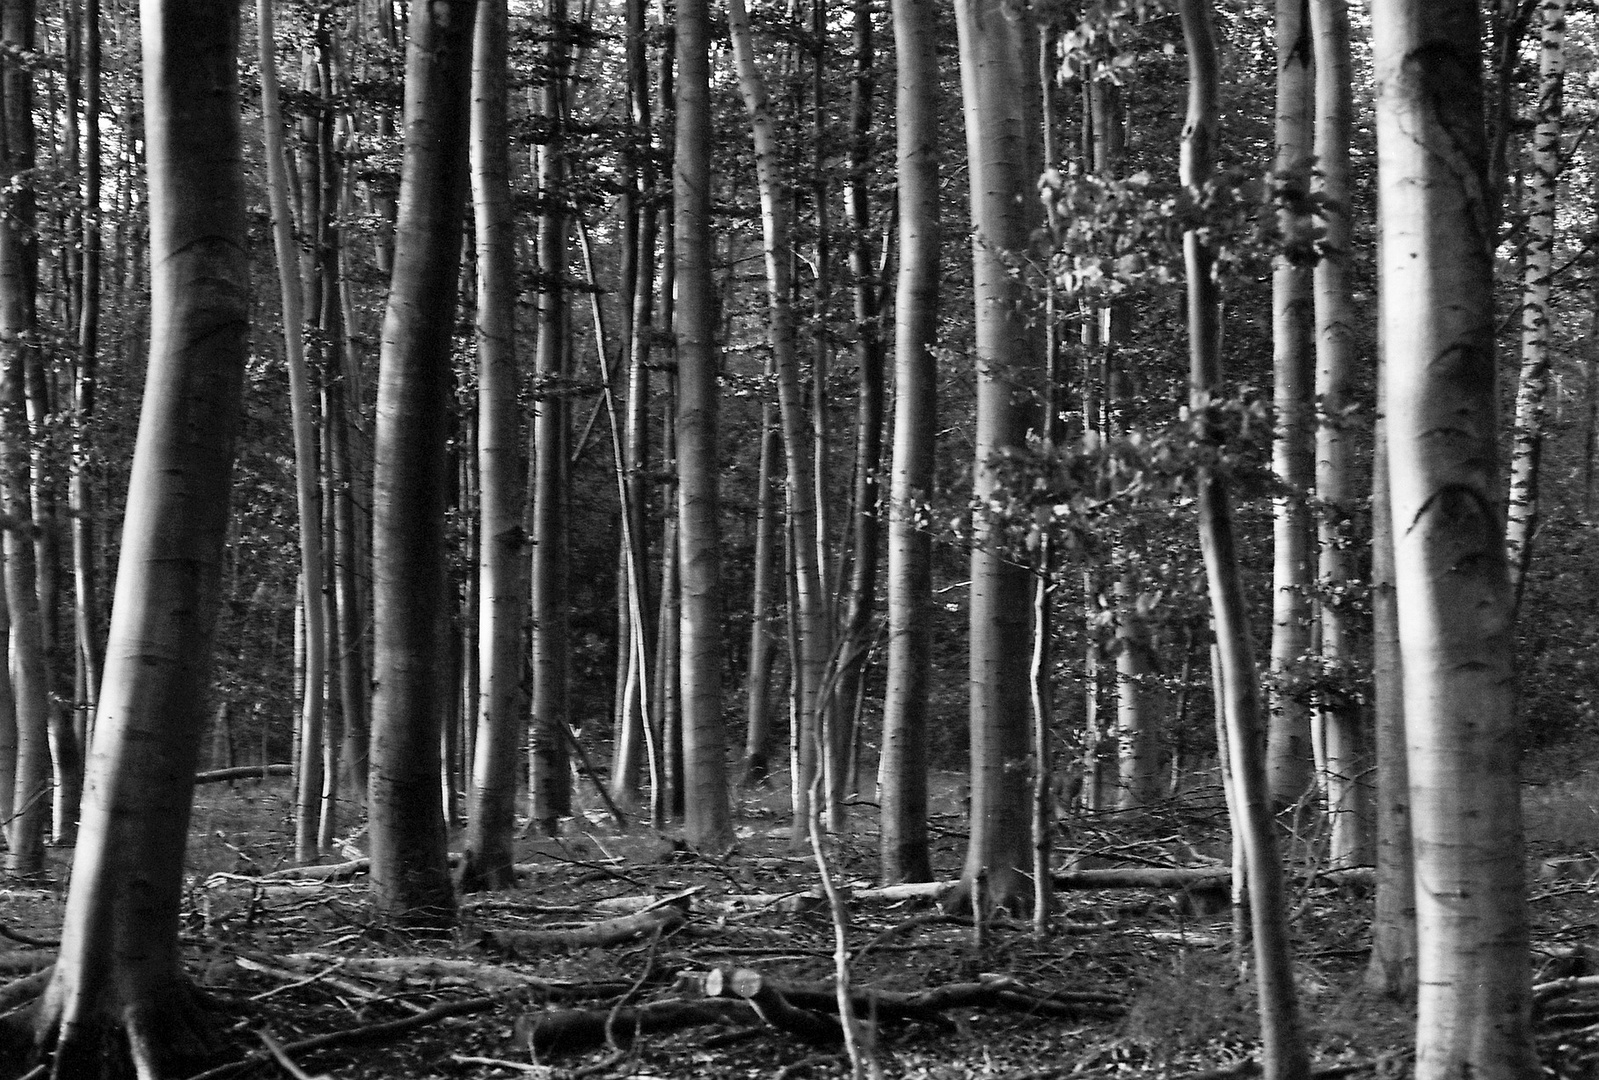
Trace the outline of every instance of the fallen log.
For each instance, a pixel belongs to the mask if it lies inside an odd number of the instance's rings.
[[[270,776],[291,776],[293,771],[292,764],[274,764],[230,767],[198,772],[193,779],[196,785],[249,779],[264,779]]]
[[[523,931],[504,929],[485,931],[479,939],[480,946],[514,955],[535,954],[554,949],[573,949],[617,945],[656,933],[665,934],[682,926],[687,920],[687,914],[678,906],[667,906],[573,928]]]
[[[265,881],[343,881],[370,872],[371,859],[367,857],[360,857],[334,864],[288,867],[261,874],[257,880]]]
[[[704,991],[708,997],[734,996],[748,1002],[765,1023],[813,1045],[838,1048],[843,1042],[843,1030],[837,1018],[838,1007],[835,998],[830,1016],[825,1009],[796,1005],[772,982],[758,972],[748,969],[738,969],[730,973],[715,968],[706,975]]]
[[[619,1009],[572,1009],[540,1010],[517,1017],[513,1030],[516,1044],[528,1048],[533,1054],[577,1053],[605,1045],[609,1038],[626,1046],[637,1035],[688,1027],[737,1023],[750,1017],[750,1006],[742,1000],[666,1001]]]
[[[308,971],[334,963],[346,974],[388,983],[425,982],[435,984],[467,986],[489,991],[524,989],[533,991],[547,999],[569,1000],[614,998],[626,992],[633,984],[622,981],[590,982],[554,981],[482,962],[427,956],[386,957],[345,957],[321,950],[287,954],[279,959],[286,966]]]

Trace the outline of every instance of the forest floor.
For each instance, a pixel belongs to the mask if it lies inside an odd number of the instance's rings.
[[[192,877],[184,933],[188,969],[217,1007],[220,1066],[199,1076],[383,1078],[466,1077],[837,1077],[851,1074],[825,1001],[834,968],[834,928],[811,851],[790,845],[785,798],[773,792],[741,799],[738,849],[721,859],[695,855],[648,829],[619,830],[600,810],[574,817],[560,841],[522,841],[518,889],[463,899],[461,928],[447,939],[406,937],[372,919],[364,875],[322,881],[263,875],[287,867],[290,805],[283,782],[202,786],[191,836]],[[1258,1046],[1251,986],[1239,977],[1229,909],[1216,910],[1214,889],[1061,891],[1053,936],[1040,942],[1027,921],[947,915],[930,901],[873,894],[876,842],[873,807],[857,805],[854,833],[830,852],[834,874],[849,887],[850,976],[856,991],[879,991],[868,1050],[886,1078],[975,1079],[1249,1076]],[[1370,892],[1300,874],[1289,890],[1299,988],[1318,1076],[1408,1077],[1413,1011],[1365,990]],[[1551,776],[1526,789],[1537,980],[1593,974],[1599,945],[1599,861],[1587,860],[1599,831],[1599,779]],[[1215,866],[1227,843],[1220,792],[1203,786],[1150,810],[1063,819],[1057,857],[1104,867]],[[48,963],[61,916],[68,852],[61,852],[55,881],[0,891],[0,1003],[7,982]],[[1539,1048],[1547,1076],[1599,1077],[1599,990],[1545,995],[1537,1019]],[[934,794],[935,873],[957,877],[965,838],[958,783],[945,776]],[[718,979],[754,997],[708,998]]]

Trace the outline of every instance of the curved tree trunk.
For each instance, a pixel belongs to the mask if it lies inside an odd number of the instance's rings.
[[[54,1075],[86,1078],[127,1075],[130,1058],[149,1075],[185,1075],[204,1052],[196,1033],[206,1021],[192,1003],[180,968],[179,937],[184,855],[195,769],[207,717],[212,630],[219,599],[235,432],[248,345],[248,267],[236,55],[239,20],[234,4],[167,1],[142,6],[141,28],[149,173],[152,331],[148,375],[132,469],[103,689],[58,960],[38,1016],[41,1044],[55,1050]]]
[[[679,0],[676,15],[676,142],[674,158],[675,227],[677,295],[674,324],[677,354],[676,428],[678,472],[678,565],[680,569],[680,698],[684,769],[683,788],[687,840],[699,848],[716,850],[732,842],[732,829],[722,711],[722,599],[719,446],[715,288],[712,278],[710,162],[712,144],[709,59],[710,27],[707,0]]]
[[[995,458],[1024,444],[1031,416],[1018,381],[1038,368],[1042,346],[1024,311],[1025,288],[1006,257],[1026,250],[1042,213],[1036,191],[1041,170],[1038,110],[1037,30],[1031,19],[998,0],[958,0],[956,5],[970,174],[976,331],[977,411],[970,619],[971,832],[962,879],[970,886],[985,875],[991,902],[1007,905],[1031,896],[1030,800],[1025,770],[1015,767],[1029,756],[1030,573],[1006,555],[1002,529],[983,507],[996,493]]]
[[[1479,12],[1473,0],[1378,0],[1373,9],[1389,458],[1415,867],[1418,942],[1417,1080],[1524,1080],[1539,1075],[1532,1038],[1528,923],[1518,773],[1520,729],[1516,721],[1511,587],[1506,556],[1496,435],[1492,206],[1488,205]]]
[[[897,88],[896,129],[899,221],[899,266],[895,307],[895,411],[888,528],[888,675],[884,701],[880,801],[882,877],[887,881],[931,881],[927,823],[927,750],[932,612],[931,541],[924,515],[934,480],[937,391],[935,356],[941,234],[939,195],[938,108],[941,98],[931,25],[931,0],[893,0]]]
[[[1273,444],[1273,470],[1288,492],[1274,498],[1274,552],[1270,714],[1268,733],[1268,780],[1274,808],[1283,809],[1304,798],[1311,783],[1311,727],[1307,704],[1285,692],[1285,682],[1309,648],[1310,526],[1307,503],[1313,476],[1310,433],[1313,310],[1312,273],[1306,251],[1285,251],[1275,256],[1273,274],[1273,332],[1274,404],[1278,422]],[[1277,95],[1275,181],[1280,202],[1278,221],[1285,234],[1304,227],[1311,175],[1313,83],[1312,72],[1313,46],[1307,0],[1278,0],[1276,14]]]
[[[1262,1040],[1261,1067],[1265,1080],[1304,1080],[1309,1074],[1309,1058],[1297,999],[1284,898],[1283,872],[1277,853],[1265,766],[1265,730],[1232,518],[1231,497],[1224,478],[1206,469],[1197,479],[1200,539],[1207,576],[1220,667],[1234,807],[1239,819],[1235,831],[1242,847],[1249,893]],[[1214,171],[1219,110],[1219,77],[1210,0],[1182,0],[1180,10],[1188,58],[1188,106],[1181,147],[1181,182],[1192,191],[1209,181]],[[1198,231],[1184,232],[1191,370],[1191,409],[1207,408],[1222,378],[1220,307],[1214,255]]]
[[[405,88],[404,152],[393,273],[383,329],[377,407],[373,537],[374,663],[370,779],[371,857],[375,898],[380,912],[413,923],[451,921],[454,911],[440,783],[440,726],[449,712],[453,688],[437,671],[448,650],[444,528],[449,479],[448,439],[453,375],[450,358],[467,175],[467,129],[457,121],[468,112],[474,4],[431,0],[412,6]]]
[[[526,487],[520,412],[520,378],[515,349],[515,231],[511,205],[508,117],[508,12],[505,0],[482,0],[475,29],[470,150],[478,265],[477,286],[479,537],[479,692],[474,711],[477,728],[461,887],[465,891],[505,888],[512,885],[519,733],[521,725],[522,629],[526,611],[527,583],[521,568],[525,547],[524,520]]]

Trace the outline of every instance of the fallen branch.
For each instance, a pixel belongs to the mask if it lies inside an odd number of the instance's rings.
[[[41,994],[48,984],[53,972],[53,964],[34,973],[0,986],[0,1013],[6,1012],[31,1000]]]
[[[264,779],[270,776],[292,776],[293,768],[292,764],[268,764],[264,765],[230,767],[200,772],[195,775],[194,781],[196,785],[247,779]]]
[[[361,857],[335,864],[289,867],[262,874],[256,879],[264,882],[297,881],[344,881],[369,872],[371,861],[369,857]]]
[[[480,939],[480,945],[514,955],[535,954],[551,949],[572,949],[610,946],[627,942],[656,933],[666,934],[683,925],[688,917],[680,907],[669,906],[572,928],[525,931],[517,930],[499,930],[485,931]]]
[[[13,929],[0,922],[0,937],[34,948],[58,948],[60,944],[59,940],[37,938]]]
[[[523,1014],[516,1022],[514,1030],[516,1045],[525,1046],[534,1054],[575,1053],[606,1045],[608,1028],[617,1042],[631,1042],[635,1035],[693,1026],[716,1025],[744,1020],[750,1015],[749,1006],[740,1000],[705,1000],[692,1002],[667,1001],[616,1010],[606,1009],[584,1010],[569,1009],[543,1010]]]
[[[1537,984],[1532,987],[1533,1004],[1539,1004],[1556,997],[1592,990],[1599,990],[1599,976],[1574,976]]]
[[[297,1054],[337,1047],[364,1043],[381,1042],[450,1017],[486,1012],[510,1000],[508,994],[442,1003],[415,1015],[394,1020],[310,1037],[280,1047],[286,1054]],[[249,1070],[272,1057],[266,1050],[254,1052],[239,1060],[221,1065],[191,1076],[186,1080],[221,1080]]]

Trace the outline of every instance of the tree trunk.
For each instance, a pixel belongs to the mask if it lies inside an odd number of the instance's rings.
[[[1394,536],[1389,491],[1385,379],[1380,351],[1372,470],[1372,557],[1371,578],[1373,682],[1377,784],[1375,905],[1372,920],[1372,950],[1365,981],[1369,987],[1394,999],[1409,1000],[1416,994],[1416,904],[1413,865],[1402,672],[1394,571]]]
[[[140,9],[147,147],[149,165],[152,334],[147,381],[125,518],[107,665],[58,960],[38,1016],[41,1044],[55,1049],[54,1074],[85,1078],[127,1075],[131,1061],[149,1075],[185,1075],[205,1054],[197,1034],[206,1024],[181,973],[178,941],[193,778],[206,721],[213,625],[219,600],[233,449],[248,342],[248,268],[237,68],[238,10],[235,5],[149,2]]]
[[[938,135],[940,88],[932,34],[931,0],[895,0],[893,8],[897,85],[896,132],[899,223],[899,265],[895,306],[895,411],[888,530],[888,673],[884,704],[880,802],[882,878],[887,882],[932,880],[927,825],[927,753],[932,607],[931,540],[925,518],[934,478],[937,392],[936,344],[941,236]]]
[[[16,186],[0,236],[0,500],[10,523],[36,523],[34,493],[38,481],[30,431],[27,369],[34,361],[28,354],[37,349],[35,301],[37,258],[30,172],[34,164],[32,71],[25,64],[7,63],[2,74],[6,144],[2,163],[6,179]],[[4,585],[11,617],[10,662],[16,706],[17,762],[7,869],[16,874],[33,874],[43,869],[45,836],[51,816],[51,704],[48,683],[46,624],[41,610],[36,547],[32,530],[14,525],[4,530]],[[0,7],[0,37],[9,49],[26,53],[33,48],[35,11],[32,0],[6,0]]]
[[[315,775],[314,758],[321,754],[327,626],[323,587],[321,511],[317,493],[319,456],[315,444],[310,382],[305,357],[303,278],[296,272],[299,262],[290,211],[273,24],[272,0],[258,0],[257,8],[265,157],[269,205],[278,268],[295,459],[296,498],[300,530],[300,566],[305,616],[306,661],[300,720],[302,731],[300,777]],[[310,863],[317,857],[317,812],[321,786],[302,781],[296,805],[295,860]]]
[[[822,729],[840,724],[840,714],[822,699],[822,685],[831,649],[819,553],[821,546],[811,435],[795,343],[791,272],[794,256],[788,212],[793,198],[780,178],[779,146],[764,81],[755,63],[748,16],[742,0],[728,0],[729,34],[752,132],[761,205],[773,369],[777,384],[786,466],[786,493],[796,587],[794,600],[798,622],[797,707],[800,725],[792,776],[793,842],[800,844],[808,834],[811,782],[819,762],[828,776],[826,813],[830,831],[843,828],[843,808],[832,780],[841,764]]]
[[[779,641],[772,628],[776,617],[776,529],[777,513],[772,477],[781,440],[773,405],[768,401],[762,403],[760,452],[758,466],[756,531],[754,541],[750,644],[746,678],[746,743],[741,782],[750,787],[764,782],[769,775],[772,735],[770,683]]]
[[[1262,1039],[1261,1066],[1265,1080],[1305,1080],[1309,1075],[1309,1060],[1294,981],[1281,866],[1277,854],[1265,765],[1265,730],[1232,518],[1231,497],[1224,478],[1207,469],[1198,476],[1199,526],[1221,671],[1231,775],[1248,883]],[[1181,182],[1192,191],[1211,180],[1215,168],[1219,102],[1219,77],[1210,0],[1182,0],[1180,10],[1188,58],[1188,106],[1181,147]],[[1191,410],[1207,409],[1222,378],[1220,308],[1214,253],[1196,230],[1184,232],[1191,369]]]
[[[852,16],[852,64],[848,174],[844,202],[849,234],[849,264],[854,306],[854,352],[858,373],[854,483],[851,513],[850,568],[839,654],[839,677],[831,708],[835,724],[844,732],[854,732],[859,721],[877,585],[881,523],[879,505],[884,413],[884,348],[880,326],[881,290],[871,256],[871,216],[868,185],[872,99],[875,81],[872,12],[867,0],[855,0]],[[856,786],[852,773],[846,777],[846,794]]]
[[[676,15],[676,134],[674,182],[677,299],[674,324],[677,358],[678,563],[681,575],[679,670],[687,841],[699,848],[717,850],[733,841],[722,712],[722,595],[717,372],[716,301],[712,276],[710,163],[712,151],[709,54],[710,22],[706,0],[679,0]]]
[[[84,50],[84,150],[83,289],[77,332],[77,365],[73,382],[74,404],[73,443],[70,471],[70,496],[75,594],[75,630],[82,675],[81,693],[76,702],[79,747],[87,749],[92,717],[98,700],[103,660],[100,621],[100,592],[97,562],[94,491],[89,474],[92,442],[91,425],[95,409],[98,366],[102,247],[100,219],[102,161],[100,128],[101,102],[100,10],[98,0],[86,0]]]
[[[1518,778],[1519,728],[1515,719],[1512,606],[1497,467],[1491,209],[1484,201],[1487,183],[1478,9],[1470,0],[1378,0],[1373,9],[1389,461],[1416,880],[1419,992],[1416,1077],[1421,1080],[1474,1076],[1483,1080],[1524,1080],[1539,1075],[1532,1041],[1528,920]]]
[[[444,529],[449,477],[448,441],[452,384],[450,356],[467,179],[467,128],[456,121],[469,112],[473,4],[430,3],[412,7],[405,88],[405,139],[393,275],[383,329],[378,394],[374,493],[373,566],[375,646],[370,793],[372,875],[378,910],[407,922],[438,923],[453,919],[454,901],[447,861],[446,830],[440,791],[440,726],[448,712],[452,687],[438,677],[438,664],[448,651]]]
[[[515,229],[511,209],[509,145],[507,139],[508,97],[508,12],[505,0],[482,0],[475,29],[471,129],[471,160],[478,267],[477,286],[479,537],[479,695],[475,704],[476,738],[461,887],[465,891],[506,888],[512,885],[519,733],[522,702],[520,688],[522,627],[526,610],[526,580],[520,569],[525,548],[523,525],[526,485],[520,417],[520,380],[515,351]]]
[[[568,488],[568,422],[564,381],[567,375],[568,318],[564,280],[568,273],[568,214],[565,209],[563,146],[565,87],[569,74],[564,34],[568,32],[566,0],[547,0],[546,14],[552,28],[540,108],[552,133],[537,149],[537,173],[543,208],[539,221],[537,247],[540,278],[535,366],[538,383],[534,412],[532,569],[533,669],[530,745],[530,814],[535,827],[546,835],[555,835],[559,818],[570,812],[570,773],[567,741],[570,722],[569,682],[570,640],[567,614],[569,561],[566,507]]]
[[[1561,132],[1565,62],[1565,26],[1566,0],[1540,0],[1538,7],[1540,26],[1538,98],[1527,194],[1527,214],[1521,314],[1522,352],[1516,402],[1507,515],[1507,554],[1514,593],[1513,611],[1519,608],[1539,519],[1539,492],[1542,445],[1547,424],[1546,403],[1550,377],[1553,318],[1551,294],[1555,240],[1557,190],[1563,162]]]
[[[1007,260],[1026,250],[1041,215],[1036,190],[1040,172],[1036,25],[997,0],[958,0],[956,5],[970,173],[976,330],[977,410],[970,615],[971,832],[962,879],[971,888],[984,875],[991,902],[1008,905],[1032,894],[1025,878],[1031,868],[1029,796],[1025,770],[1017,766],[1029,756],[1030,574],[1002,550],[1005,530],[985,506],[997,491],[996,458],[1024,445],[1032,412],[1022,401],[1022,380],[1033,374],[1042,355],[1036,331],[1024,313],[1025,286]]]
[[[1311,423],[1312,336],[1314,313],[1310,252],[1289,248],[1275,255],[1272,284],[1274,396],[1277,424],[1273,445],[1273,470],[1287,491],[1274,498],[1274,558],[1268,742],[1268,776],[1273,806],[1281,810],[1304,798],[1311,783],[1310,715],[1306,704],[1287,691],[1287,684],[1309,647],[1310,531],[1307,503],[1313,478]],[[1277,93],[1275,182],[1278,188],[1278,223],[1288,241],[1307,227],[1312,146],[1313,48],[1307,0],[1278,0],[1276,14]]]

